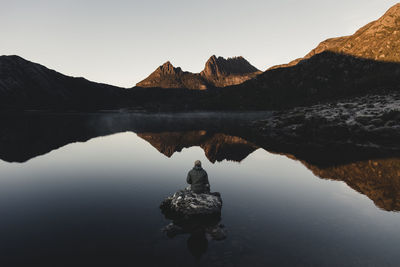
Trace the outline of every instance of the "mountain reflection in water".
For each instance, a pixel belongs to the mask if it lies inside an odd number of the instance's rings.
[[[147,141],[161,153],[170,158],[175,152],[179,152],[184,148],[188,148],[194,146],[200,146],[204,151],[206,156],[210,162],[214,163],[217,161],[227,160],[240,162],[259,147],[249,142],[242,138],[221,133],[212,133],[203,130],[201,131],[179,132],[147,133],[138,133],[138,136]]]
[[[360,151],[352,147],[336,150],[328,147],[317,150],[304,151],[295,147],[287,146],[280,147],[265,140],[255,132],[251,130],[251,121],[268,116],[270,113],[233,113],[163,114],[159,115],[145,114],[61,114],[37,113],[22,113],[20,114],[2,114],[0,118],[2,125],[0,129],[0,159],[9,162],[24,162],[74,142],[84,142],[96,137],[127,131],[135,132],[141,138],[147,141],[161,153],[169,157],[185,148],[197,146],[202,148],[210,162],[227,160],[240,162],[256,150],[260,148],[276,153],[285,155],[291,159],[298,160],[320,178],[342,181],[355,190],[367,196],[380,208],[387,211],[400,211],[400,155],[390,155]]]

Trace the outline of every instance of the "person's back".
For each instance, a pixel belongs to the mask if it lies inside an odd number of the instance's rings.
[[[202,193],[206,193],[210,192],[210,186],[209,184],[207,172],[201,167],[201,162],[197,160],[195,163],[195,165],[192,170],[190,170],[187,176],[187,183],[191,184],[191,190],[195,193],[199,194]]]

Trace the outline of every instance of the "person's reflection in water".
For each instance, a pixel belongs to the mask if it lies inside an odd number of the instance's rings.
[[[206,237],[205,231],[202,229],[197,231],[196,231],[191,234],[187,241],[187,248],[197,261],[201,260],[202,255],[206,253],[208,248],[208,241]]]
[[[188,219],[183,219],[173,220],[173,222],[163,228],[163,230],[169,238],[173,238],[178,235],[185,234],[191,234],[187,240],[187,247],[190,252],[196,260],[200,260],[202,256],[207,252],[209,240],[214,240],[218,241],[222,240],[226,238],[226,232],[224,228],[224,225],[220,224],[221,217],[217,216],[204,216]]]

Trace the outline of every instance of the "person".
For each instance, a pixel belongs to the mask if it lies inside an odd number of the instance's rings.
[[[210,186],[207,172],[202,168],[200,160],[196,160],[194,164],[194,165],[193,169],[188,172],[187,179],[187,183],[191,185],[191,190],[195,193],[199,194],[204,193],[209,193],[210,191]]]

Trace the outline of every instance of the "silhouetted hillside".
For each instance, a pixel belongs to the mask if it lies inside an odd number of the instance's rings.
[[[108,85],[91,82],[83,78],[79,78],[69,77],[47,68],[43,66],[26,60],[17,56],[0,56],[0,109],[8,108],[39,109],[53,108],[51,109],[67,108],[88,109],[117,107],[121,98],[121,94],[125,94],[124,89]]]

